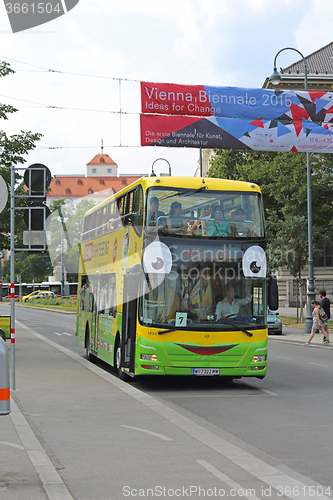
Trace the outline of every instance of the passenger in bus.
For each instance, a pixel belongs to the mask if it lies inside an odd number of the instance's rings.
[[[217,321],[221,319],[221,318],[225,318],[229,316],[238,316],[241,306],[248,304],[253,300],[251,295],[244,298],[235,298],[235,294],[234,287],[230,284],[228,284],[225,295],[225,298],[221,301],[217,303],[216,310],[215,312]]]
[[[207,230],[208,236],[219,236],[232,237],[232,230],[229,222],[222,220],[222,210],[220,205],[215,205],[212,209],[211,219],[208,220],[207,225]]]
[[[151,227],[156,227],[156,225],[160,226],[164,223],[163,219],[159,219],[164,216],[165,216],[165,213],[159,210],[159,202],[158,198],[155,196],[150,199],[150,208],[148,212],[147,219],[147,225]]]
[[[253,226],[251,221],[246,220],[246,214],[244,208],[240,208],[231,211],[229,215],[232,220],[231,227],[234,228],[234,235],[240,237],[254,236]]]
[[[189,233],[194,233],[200,235],[206,235],[207,231],[207,220],[210,216],[210,211],[209,207],[206,207],[202,209],[199,219],[195,220],[193,224],[188,230]]]
[[[178,234],[182,234],[186,232],[188,228],[186,221],[182,217],[182,207],[181,203],[177,202],[173,202],[171,205],[167,220],[167,229],[169,233]]]

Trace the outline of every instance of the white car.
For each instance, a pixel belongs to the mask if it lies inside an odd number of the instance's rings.
[[[278,313],[276,313],[267,308],[267,318],[268,330],[268,334],[282,334],[282,322],[280,318],[278,317]]]

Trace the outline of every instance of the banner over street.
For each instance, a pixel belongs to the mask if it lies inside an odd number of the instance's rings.
[[[142,109],[141,122],[141,142],[143,146],[151,145],[177,147],[194,147],[278,151],[333,152],[333,92],[283,91],[279,90],[249,89],[226,87],[192,86],[183,85],[146,83],[141,82]]]

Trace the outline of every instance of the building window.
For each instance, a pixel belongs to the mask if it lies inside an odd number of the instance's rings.
[[[122,185],[126,185],[127,184],[126,180],[122,180]]]
[[[314,266],[317,267],[333,267],[333,247],[325,244],[321,245],[316,246],[321,254],[315,258],[314,261]]]
[[[108,168],[107,171],[108,174],[111,174],[112,173],[112,169],[110,168]]]
[[[69,189],[66,189],[66,193],[67,195],[71,194],[71,189],[67,188]]]
[[[102,178],[100,181],[100,185],[103,185],[104,184],[104,180]]]
[[[109,194],[109,192],[110,191],[106,190],[104,192],[105,195]]]
[[[56,185],[60,185],[60,180],[57,179],[55,182]]]
[[[96,167],[95,169],[94,167],[92,170],[92,173],[96,173],[97,171]]]
[[[81,179],[80,178],[77,182],[78,185],[82,185],[83,183]]]
[[[104,157],[103,159],[101,156],[100,161],[100,163],[105,163]]]
[[[93,192],[94,191],[90,188],[88,191],[88,194],[92,194]]]

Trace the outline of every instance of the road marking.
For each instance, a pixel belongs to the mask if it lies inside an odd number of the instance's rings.
[[[173,441],[173,439],[158,433],[144,429],[126,425],[121,425],[121,427],[122,427],[139,431],[140,432],[146,433],[154,436],[166,441]]]
[[[326,365],[315,363],[309,362],[309,364],[316,366],[328,368],[328,365]]]
[[[293,360],[293,358],[286,357],[282,356],[276,356],[276,358],[289,360]]]
[[[21,445],[18,445],[13,443],[5,442],[0,442],[0,444],[6,445],[12,447],[22,450],[26,449]]]
[[[264,389],[261,390],[271,396],[278,396],[278,394],[268,390]]]
[[[218,478],[237,492],[242,490],[242,497],[247,498],[250,500],[261,500],[257,496],[253,495],[253,489],[249,489],[245,488],[230,478],[210,464],[204,460],[197,460],[195,461]]]
[[[270,396],[275,396],[279,395],[268,390],[260,389],[260,392],[266,393],[264,394],[248,394],[250,393],[242,394],[244,393],[238,394],[199,394],[177,395],[163,396],[163,399],[196,398],[229,398],[252,397],[262,397],[267,395]]]
[[[10,417],[22,444],[28,455],[41,481],[47,496],[49,500],[74,500],[49,458],[21,411],[12,398],[11,399],[11,410]]]

